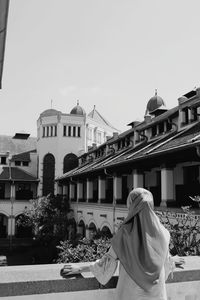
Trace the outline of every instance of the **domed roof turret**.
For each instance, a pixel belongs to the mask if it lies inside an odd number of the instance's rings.
[[[70,114],[81,115],[85,115],[86,114],[84,109],[79,105],[79,101],[77,101],[77,105],[71,110]]]
[[[60,112],[57,110],[50,108],[52,109],[48,109],[44,111],[39,115],[42,117],[51,116],[58,115]]]
[[[156,89],[155,94],[153,97],[151,97],[147,104],[146,111],[145,115],[153,113],[155,111],[160,108],[161,109],[163,109],[163,105],[165,108],[165,104],[164,101],[161,97],[157,95],[157,91]]]

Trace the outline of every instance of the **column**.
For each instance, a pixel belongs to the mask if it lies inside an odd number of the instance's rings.
[[[193,109],[188,109],[188,119],[189,123],[193,121],[195,117],[193,114]]]
[[[87,202],[92,202],[93,198],[93,181],[92,183],[91,179],[87,179],[86,187],[87,191],[86,192],[87,198]]]
[[[62,186],[58,183],[60,182],[55,182],[55,194],[58,195],[62,195],[63,191]]]
[[[161,171],[161,202],[160,206],[167,206],[167,203],[171,202],[169,201],[174,201],[174,173],[173,169],[169,168],[162,168]]]
[[[69,196],[70,200],[75,200],[75,187],[73,183],[70,183],[69,186]]]
[[[78,202],[83,200],[83,183],[82,182],[78,182],[77,185],[77,200]]]
[[[68,186],[69,185],[63,185],[63,194],[64,196],[68,196],[69,195]]]
[[[142,173],[137,170],[134,170],[133,173],[133,188],[141,187],[142,189],[144,186],[144,177]]]
[[[179,127],[180,127],[184,124],[185,124],[186,121],[185,116],[185,112],[183,110],[179,110]]]
[[[105,178],[104,178],[100,176],[98,178],[98,201],[99,203],[104,202],[105,202],[106,196],[106,182]]]
[[[114,176],[113,183],[114,198],[116,202],[116,203],[121,201],[122,199],[122,177],[116,176]]]

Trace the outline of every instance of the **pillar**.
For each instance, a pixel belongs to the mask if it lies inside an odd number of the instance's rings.
[[[77,185],[77,199],[78,201],[82,201],[83,199],[83,183],[82,182],[78,182]]]
[[[68,196],[69,192],[68,189],[68,185],[63,185],[63,194],[64,196]]]
[[[188,117],[189,123],[193,121],[195,117],[193,113],[193,110],[192,109],[188,109]]]
[[[70,183],[69,188],[69,196],[70,200],[74,200],[75,198],[75,188],[74,184]]]
[[[179,110],[179,124],[180,128],[183,124],[185,124],[186,121],[185,116],[185,112],[183,110]]]
[[[98,202],[101,203],[101,200],[105,200],[106,198],[106,182],[105,178],[103,178],[99,176],[98,179]]]
[[[58,183],[60,182],[56,182],[55,185],[55,194],[58,195],[62,195],[63,191],[63,187]]]
[[[91,202],[91,201],[93,198],[93,182],[89,179],[87,179],[86,188],[87,192],[86,190],[87,200],[87,202]]]
[[[144,186],[144,176],[141,172],[140,174],[137,170],[134,170],[133,173],[133,188],[137,188],[139,187],[143,188]]]
[[[122,200],[122,177],[114,176],[113,185],[114,197],[116,202],[117,204],[117,202]]]
[[[161,202],[160,206],[167,206],[167,203],[174,200],[174,170],[170,168],[162,168],[161,171]]]

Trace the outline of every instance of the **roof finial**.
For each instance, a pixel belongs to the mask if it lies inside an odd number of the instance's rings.
[[[77,107],[79,104],[79,100],[77,100]]]
[[[94,111],[96,109],[96,105],[94,105]]]
[[[53,101],[51,98],[51,108],[52,110]]]
[[[155,96],[157,96],[157,89],[155,89]]]

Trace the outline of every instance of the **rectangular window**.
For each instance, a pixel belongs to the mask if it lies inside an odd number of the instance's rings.
[[[71,134],[71,126],[68,126],[68,135],[70,138]]]
[[[73,137],[77,136],[76,135],[76,128],[77,127],[73,126]]]
[[[57,126],[55,125],[54,127],[55,131],[54,136],[57,136]]]
[[[15,166],[20,166],[21,165],[21,161],[15,161]]]
[[[0,199],[5,199],[5,183],[0,183]]]
[[[66,126],[64,124],[63,129],[63,136],[66,136]]]
[[[171,120],[167,120],[167,131],[170,131],[172,129],[172,125]]]
[[[164,122],[160,123],[158,125],[159,134],[163,133],[164,131]]]
[[[6,157],[1,157],[0,162],[0,164],[6,165]]]
[[[43,137],[45,137],[45,127],[43,127]]]
[[[23,164],[21,165],[25,166],[29,166],[29,162],[25,161],[21,163]]]
[[[82,128],[78,127],[78,137],[80,137],[81,136],[80,131],[80,129]]]
[[[101,143],[101,132],[97,132],[97,143]]]
[[[51,134],[49,135],[53,136],[53,126],[49,127],[51,128]]]
[[[157,128],[158,127],[154,126],[152,128],[152,137],[156,136],[157,132]]]
[[[183,172],[184,184],[187,185],[191,185],[198,182],[199,172],[199,166],[195,165],[193,166],[183,167]]]
[[[49,137],[49,127],[47,125],[46,129],[47,127],[47,135],[45,136]]]
[[[192,121],[197,121],[198,117],[197,112],[197,107],[193,107],[195,108],[192,108]]]

